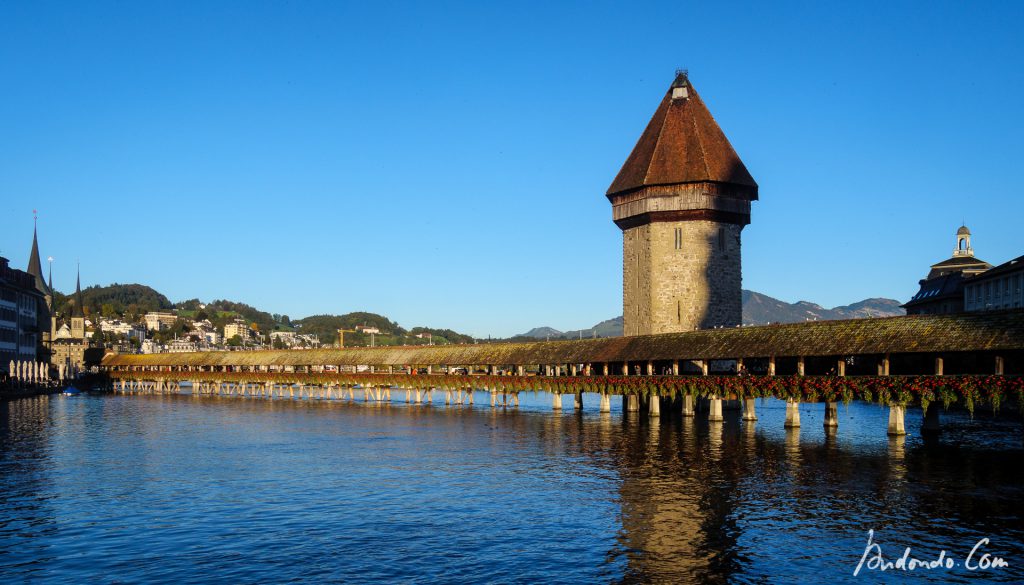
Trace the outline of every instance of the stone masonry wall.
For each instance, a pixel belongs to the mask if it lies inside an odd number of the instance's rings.
[[[624,335],[639,335],[686,331],[738,325],[742,318],[741,289],[741,225],[708,221],[684,221],[680,222],[656,222],[623,231],[623,301]]]

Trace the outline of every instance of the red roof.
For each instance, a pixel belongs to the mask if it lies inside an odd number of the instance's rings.
[[[725,183],[752,188],[751,199],[757,199],[757,185],[684,73],[677,76],[633,150],[608,190],[608,196],[648,186],[703,182]],[[673,91],[680,87],[687,97],[673,97]]]

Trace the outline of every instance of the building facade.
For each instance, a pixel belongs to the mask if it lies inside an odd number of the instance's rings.
[[[9,374],[10,362],[36,362],[44,359],[42,345],[44,339],[40,325],[40,307],[46,307],[46,300],[43,294],[36,288],[34,276],[28,272],[10,268],[8,258],[0,257],[0,370]]]
[[[919,282],[919,291],[902,307],[910,314],[944,314],[962,312],[965,306],[964,286],[967,279],[983,273],[991,269],[992,265],[975,257],[971,241],[971,231],[965,226],[961,226],[956,233],[956,245],[951,257],[931,266],[928,275]]]
[[[170,328],[176,322],[177,316],[173,313],[156,311],[158,312],[150,312],[145,315],[144,318],[147,330],[155,331],[159,331]]]
[[[606,193],[613,207],[613,220],[623,232],[623,335],[640,335],[737,326],[742,320],[741,231],[750,221],[751,202],[758,199],[758,187],[683,71],[678,74],[633,150]]]
[[[244,319],[235,319],[235,320],[224,325],[224,340],[229,340],[237,334],[242,340],[247,340],[251,334],[251,330],[247,323]]]
[[[1024,256],[1020,256],[996,267],[965,280],[964,285],[964,310],[969,311],[1000,310],[1005,309],[1019,309],[1024,307]]]

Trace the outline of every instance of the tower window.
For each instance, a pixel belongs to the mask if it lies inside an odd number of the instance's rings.
[[[674,233],[675,231],[675,249],[679,250],[682,249],[682,245],[683,237],[681,228],[675,228]]]

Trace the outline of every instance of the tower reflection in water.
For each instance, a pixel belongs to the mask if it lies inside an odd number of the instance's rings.
[[[723,423],[710,423],[698,412],[696,417],[627,417],[615,423],[607,417],[599,422],[600,451],[620,477],[621,530],[618,548],[609,557],[625,556],[627,569],[623,582],[723,582],[772,575],[831,575],[828,579],[842,581],[862,553],[867,529],[885,530],[893,540],[935,545],[935,552],[988,531],[1001,530],[1003,546],[1021,531],[1010,527],[1022,511],[1012,498],[991,498],[982,491],[956,496],[941,487],[947,480],[987,487],[1016,485],[1012,492],[1021,495],[1021,470],[1005,470],[990,476],[985,467],[962,465],[965,459],[992,461],[1001,456],[1021,463],[1020,451],[964,452],[955,445],[940,449],[902,437],[866,443],[843,441],[835,429],[799,428],[761,433],[759,426],[783,421],[743,422],[738,411],[725,410]],[[1003,521],[976,512],[981,502],[990,513],[1002,513]],[[617,423],[619,433],[609,431]],[[945,519],[958,518],[957,525]]]

